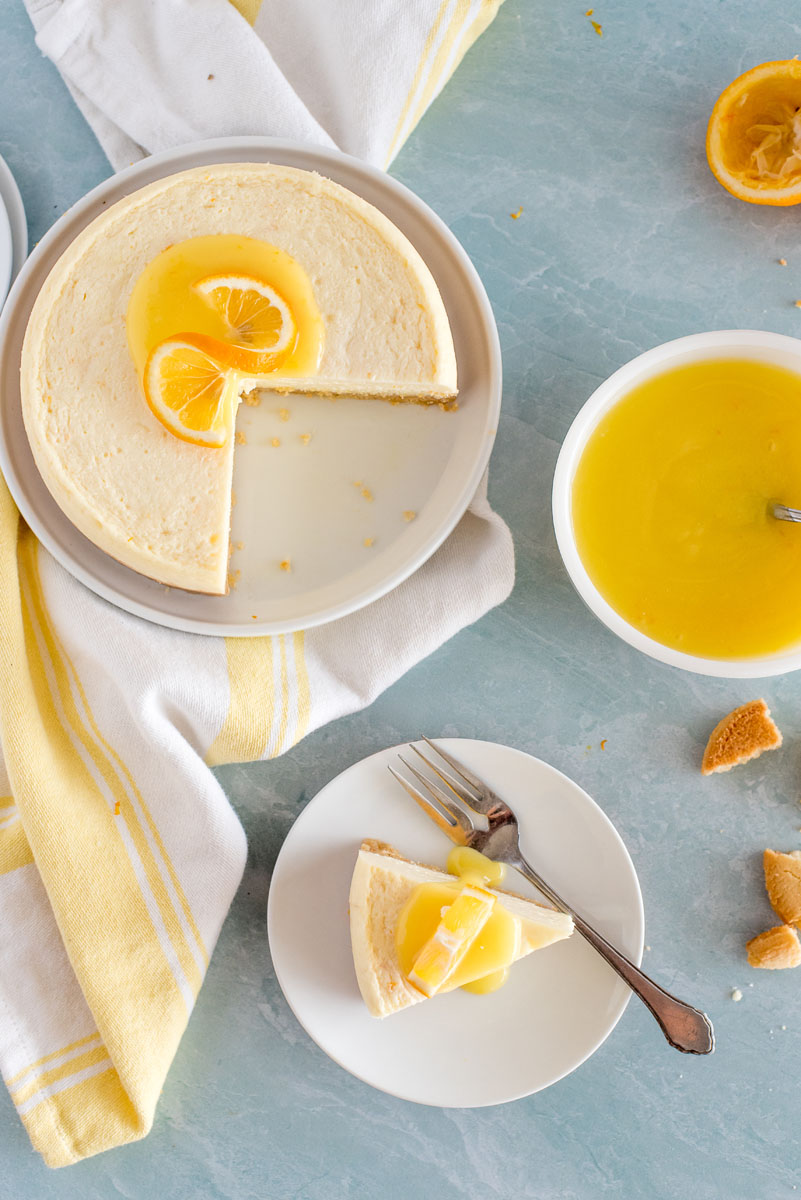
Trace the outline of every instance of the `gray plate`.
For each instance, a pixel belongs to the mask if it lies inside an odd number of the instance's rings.
[[[365,606],[405,580],[437,549],[462,516],[478,486],[492,448],[500,408],[501,370],[497,331],[486,294],[466,254],[444,224],[413,193],[383,173],[340,153],[250,136],[204,142],[145,159],[101,184],[61,217],[34,250],[13,287],[0,321],[0,466],[23,516],[48,550],[80,581],[119,607],[157,623],[187,631],[226,636],[283,633],[327,622]],[[456,413],[354,400],[329,401],[295,397],[240,410],[238,425],[248,438],[235,457],[233,542],[243,545],[232,558],[232,569],[240,573],[235,588],[225,597],[213,597],[167,588],[119,564],[87,540],[61,512],[39,476],[27,441],[21,413],[18,366],[30,308],[51,268],[76,235],[108,206],[153,181],[191,167],[238,161],[270,161],[319,172],[346,186],[384,212],[407,235],[429,265],[445,301],[453,331],[459,372],[460,406]],[[368,504],[352,483],[362,480],[376,498]],[[292,572],[280,571],[279,562],[291,558]],[[312,431],[312,441],[304,447],[299,434]],[[289,408],[291,420],[282,422],[279,408]],[[281,436],[282,450],[270,448],[275,435]],[[415,520],[404,521],[403,512],[415,511]]]

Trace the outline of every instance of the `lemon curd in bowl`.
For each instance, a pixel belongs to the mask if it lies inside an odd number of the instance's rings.
[[[603,415],[587,437],[573,474],[569,500],[575,549],[596,591],[630,627],[665,647],[703,659],[740,660],[767,658],[801,647],[801,526],[775,519],[770,513],[773,501],[801,508],[801,356],[798,371],[760,359],[709,358],[667,368],[635,384]]]

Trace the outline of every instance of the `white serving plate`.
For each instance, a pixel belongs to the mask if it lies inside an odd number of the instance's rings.
[[[503,989],[485,997],[454,991],[381,1020],[370,1017],[359,992],[352,962],[348,921],[348,894],[359,845],[365,837],[386,841],[406,857],[442,867],[452,844],[411,801],[386,768],[405,747],[392,747],[359,762],[329,783],[301,813],[283,844],[274,869],[268,903],[268,937],[277,979],[297,1019],[322,1050],[341,1066],[369,1085],[406,1100],[447,1107],[480,1107],[517,1099],[553,1084],[584,1062],[606,1039],[627,1006],[631,991],[578,934],[516,962]],[[641,962],[644,932],[642,899],[634,867],[620,836],[597,804],[571,780],[542,761],[517,750],[490,742],[445,738],[440,743],[487,781],[519,813],[522,849],[552,886],[637,964]],[[523,878],[511,870],[503,886],[533,898],[542,899]]]
[[[22,200],[15,180],[5,160],[0,156],[0,307],[1,309],[11,283],[21,269],[27,253],[27,224]]]
[[[442,543],[468,507],[486,468],[497,428],[501,391],[501,364],[497,332],[486,293],[467,255],[441,220],[407,188],[380,171],[339,153],[256,136],[208,141],[147,158],[101,184],[61,217],[35,248],[13,288],[0,321],[0,466],[20,511],[46,548],[74,575],[94,591],[129,612],[173,628],[213,635],[242,636],[287,632],[331,621],[371,603],[409,577]],[[76,235],[109,205],[157,179],[191,167],[238,161],[271,161],[320,172],[354,191],[383,211],[407,235],[428,264],[442,293],[453,331],[459,374],[459,410],[454,412],[349,399],[266,398],[259,408],[241,407],[237,426],[248,439],[236,455],[232,541],[243,545],[232,557],[232,570],[240,572],[235,588],[226,597],[210,597],[165,587],[120,565],[92,544],[65,517],[44,486],[33,461],[22,421],[18,376],[22,342],[30,310],[49,270]],[[292,572],[280,571],[278,564],[289,558]],[[301,442],[300,433],[312,433],[308,446]],[[374,496],[366,501],[357,480]],[[273,436],[282,439],[278,450],[270,445]],[[404,520],[404,511],[417,513],[413,521]]]

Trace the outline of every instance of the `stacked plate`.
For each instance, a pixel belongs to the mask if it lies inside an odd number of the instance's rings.
[[[27,254],[27,225],[21,197],[15,181],[7,164],[0,157],[0,308],[4,302],[12,281],[20,270]]]

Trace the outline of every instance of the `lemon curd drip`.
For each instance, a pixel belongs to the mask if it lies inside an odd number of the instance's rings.
[[[167,247],[147,265],[134,286],[127,310],[127,334],[130,351],[139,377],[143,377],[145,365],[152,350],[163,341],[178,334],[199,334],[225,341],[231,334],[220,313],[192,287],[206,277],[218,275],[244,275],[259,279],[277,291],[289,308],[297,329],[297,336],[293,350],[280,364],[281,375],[310,376],[317,372],[323,348],[324,325],[315,301],[312,285],[304,269],[287,252],[260,240],[228,233],[189,239]]]
[[[414,889],[401,912],[396,933],[396,942],[401,968],[408,977],[420,951],[436,930],[444,910],[453,904],[464,885],[468,883],[483,887],[496,887],[503,879],[505,867],[466,847],[455,847],[448,856],[447,871],[455,876],[453,882],[422,884]],[[449,978],[443,990],[459,987],[472,992],[483,993],[494,991],[505,982],[509,967],[517,955],[520,942],[520,921],[496,903],[490,916]]]
[[[708,658],[744,658],[774,654],[801,643],[801,527],[775,519],[769,512],[772,501],[801,507],[801,374],[755,361],[726,360],[686,365],[653,378],[629,393],[606,415],[589,438],[578,465],[572,488],[572,521],[579,555],[595,586],[612,607],[633,626],[665,646]]]

